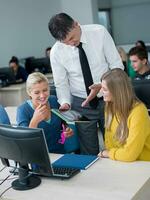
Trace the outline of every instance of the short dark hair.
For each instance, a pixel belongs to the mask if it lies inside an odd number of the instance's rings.
[[[68,33],[70,32],[74,25],[74,21],[72,17],[71,17],[65,13],[61,13],[54,15],[50,20],[48,24],[48,27],[50,32],[54,38],[60,41],[65,39]]]
[[[17,57],[16,56],[12,56],[12,57],[9,62],[9,64],[12,63],[16,63],[17,66],[19,63],[19,61]]]
[[[139,56],[137,57],[141,60],[146,59],[148,60],[148,54],[146,49],[142,47],[139,46],[131,48],[129,52],[129,56],[133,56],[134,55]]]
[[[44,50],[46,51],[50,51],[51,49],[51,47],[48,47]]]
[[[140,46],[146,49],[146,46],[144,42],[145,41],[139,40],[137,42],[136,40],[136,45],[139,44],[140,44]]]

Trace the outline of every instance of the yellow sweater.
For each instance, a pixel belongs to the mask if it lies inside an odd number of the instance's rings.
[[[113,118],[110,131],[106,130],[105,135],[105,146],[108,151],[109,149],[109,157],[114,160],[126,161],[128,162],[137,160],[150,161],[150,118],[148,114],[147,109],[144,104],[140,103],[135,106],[130,113],[130,114],[128,118],[127,123],[129,131],[129,134],[125,144],[121,145],[114,137],[116,130],[117,125],[118,127],[118,123],[115,117]]]

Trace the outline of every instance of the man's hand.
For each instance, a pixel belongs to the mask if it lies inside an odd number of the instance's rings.
[[[59,107],[60,112],[61,111],[66,111],[70,109],[70,105],[66,103],[62,105]]]
[[[85,106],[97,95],[101,88],[101,83],[97,84],[94,84],[89,87],[90,91],[91,90],[89,95],[88,95],[86,99],[81,105],[83,108]]]

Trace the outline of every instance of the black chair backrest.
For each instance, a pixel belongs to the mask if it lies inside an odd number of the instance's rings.
[[[134,80],[132,81],[133,87],[134,89],[137,97],[146,105],[149,110],[150,108],[150,80]]]

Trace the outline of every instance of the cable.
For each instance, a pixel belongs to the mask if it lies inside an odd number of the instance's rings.
[[[3,180],[0,184],[1,185],[13,174],[10,174],[4,179]]]
[[[0,195],[0,199],[1,198],[3,194],[7,191],[13,187],[11,186],[9,187],[3,191]]]
[[[1,170],[0,168],[0,172],[2,172],[6,167],[5,165]]]
[[[3,180],[0,184],[1,185],[13,174],[16,169],[16,167],[13,172],[10,174],[4,179]]]
[[[15,176],[15,177],[8,178],[7,180],[12,180],[17,178],[19,176]],[[0,181],[3,181],[5,179],[0,179]]]

